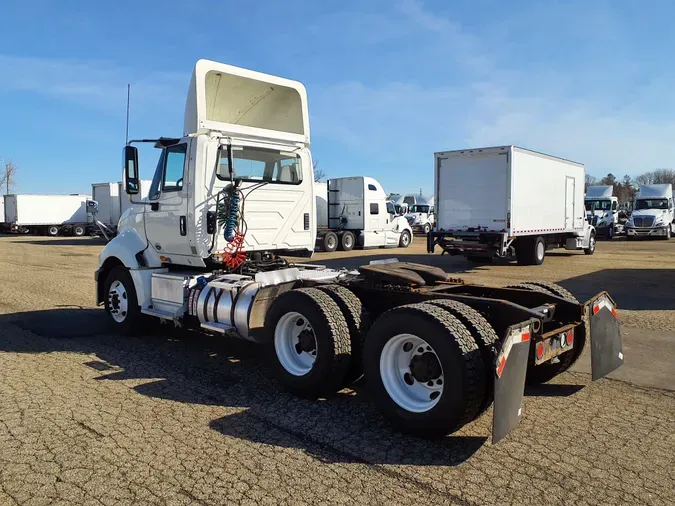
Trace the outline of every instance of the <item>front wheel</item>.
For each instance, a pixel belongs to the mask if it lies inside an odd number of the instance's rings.
[[[431,225],[428,223],[426,223],[423,228],[423,231],[425,235],[429,233],[431,230]]]
[[[401,234],[399,242],[399,247],[406,248],[410,245],[411,241],[411,235],[409,231],[408,230],[404,230]]]
[[[116,328],[125,333],[137,330],[141,315],[134,284],[130,274],[126,268],[120,266],[111,270],[105,280],[104,291],[104,298],[105,309],[112,322]]]
[[[591,235],[589,241],[589,247],[583,250],[586,255],[593,255],[595,251],[596,247],[596,238],[594,233],[591,233]]]

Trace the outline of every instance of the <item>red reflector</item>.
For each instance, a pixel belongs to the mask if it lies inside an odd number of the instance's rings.
[[[615,308],[612,308],[611,311],[612,315],[616,318],[617,318],[617,313]]]
[[[498,377],[501,377],[503,371],[506,363],[506,358],[502,357],[502,358],[496,372]]]
[[[573,331],[569,331],[567,335],[567,344],[571,346],[572,344],[573,346],[574,338],[574,333]]]
[[[596,304],[596,305],[593,306],[593,313],[594,315],[598,313],[600,309],[600,306]]]
[[[524,333],[523,333],[521,337],[521,342],[525,342],[530,340],[530,333],[528,332]]]
[[[538,343],[536,353],[537,351],[537,356],[540,360],[543,357],[544,349],[543,343],[539,342],[541,343]]]

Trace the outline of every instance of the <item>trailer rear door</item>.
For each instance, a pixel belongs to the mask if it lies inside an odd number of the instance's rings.
[[[437,228],[447,230],[482,227],[490,231],[500,231],[507,228],[506,220],[508,211],[509,177],[508,151],[496,150],[484,152],[454,152],[442,153],[438,155],[436,168]]]
[[[575,178],[567,176],[566,178],[565,195],[565,228],[570,229],[574,228],[575,208]]]

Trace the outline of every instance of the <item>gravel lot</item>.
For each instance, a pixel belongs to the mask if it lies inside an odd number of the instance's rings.
[[[181,333],[162,325],[129,338],[111,334],[101,309],[93,307],[93,273],[102,243],[89,239],[25,237],[0,237],[0,504],[441,504],[481,505],[500,504],[673,504],[675,500],[675,373],[672,348],[675,300],[671,293],[675,271],[668,268],[675,259],[675,242],[601,242],[593,258],[577,253],[551,253],[543,266],[492,265],[474,268],[463,259],[427,254],[419,237],[410,249],[317,255],[315,261],[329,265],[358,265],[372,258],[392,257],[435,264],[474,282],[502,285],[529,279],[558,281],[581,299],[605,289],[618,301],[626,338],[626,364],[612,378],[590,383],[586,361],[549,384],[527,392],[523,419],[517,429],[497,446],[489,444],[491,412],[442,441],[423,441],[394,433],[373,409],[359,385],[327,401],[309,402],[285,394],[268,375],[258,349],[243,342]]]

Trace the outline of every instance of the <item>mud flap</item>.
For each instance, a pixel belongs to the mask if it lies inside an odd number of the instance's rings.
[[[592,380],[600,379],[615,370],[623,364],[623,357],[620,324],[616,314],[615,303],[607,294],[603,293],[596,300],[589,304],[590,314],[591,358]]]
[[[495,444],[505,437],[518,423],[521,417],[528,358],[530,347],[531,328],[530,320],[508,328],[495,364],[493,424],[492,431],[492,443]]]

